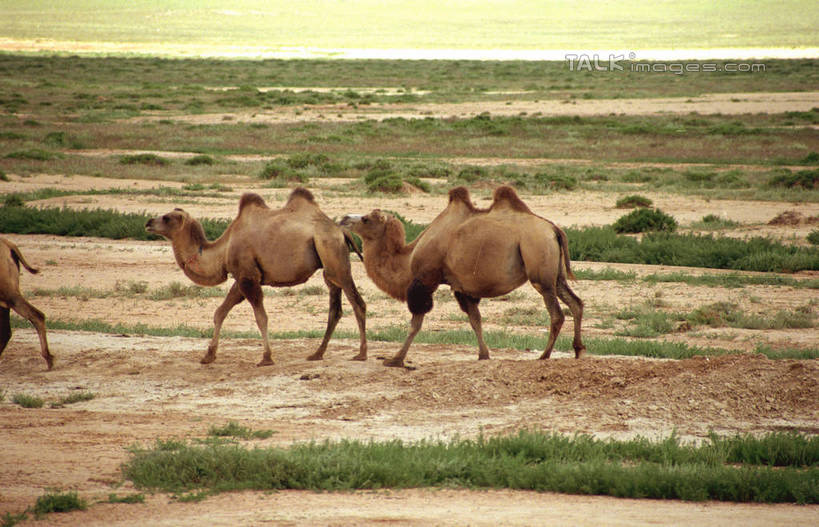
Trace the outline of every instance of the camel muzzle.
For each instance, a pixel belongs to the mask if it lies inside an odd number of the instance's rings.
[[[351,226],[361,220],[362,215],[358,214],[349,214],[351,215],[346,215],[340,220],[339,225],[345,227]]]

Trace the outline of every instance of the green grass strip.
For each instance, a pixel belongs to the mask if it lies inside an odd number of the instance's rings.
[[[404,442],[399,440],[365,442],[349,440],[295,444],[289,448],[248,448],[235,444],[211,442],[200,444],[158,441],[153,448],[133,448],[131,459],[123,466],[124,476],[140,488],[177,492],[205,489],[215,492],[249,489],[305,489],[323,491],[366,489],[434,487],[501,488],[638,498],[810,504],[819,502],[819,470],[816,465],[819,454],[818,438],[792,434],[773,434],[758,440],[748,437],[716,438],[700,446],[681,446],[675,436],[655,443],[642,438],[630,441],[598,440],[586,435],[566,436],[525,431],[513,436],[467,440]],[[731,460],[730,454],[745,445],[762,452],[773,449],[806,452],[805,456],[789,459],[786,466],[759,465],[756,459]]]
[[[683,359],[698,356],[714,356],[741,352],[722,348],[692,346],[678,342],[592,338],[583,340],[587,347],[587,353],[594,355],[608,355],[641,356],[654,358]],[[111,324],[100,320],[68,321],[49,318],[45,321],[49,329],[72,331],[85,331],[112,334],[130,334],[168,337],[177,336],[193,338],[211,338],[213,328],[201,329],[182,324],[172,327],[161,327],[142,324]],[[484,337],[488,346],[493,349],[543,349],[547,339],[546,334],[524,335],[499,331],[485,331]],[[478,346],[473,332],[469,330],[447,330],[443,331],[421,331],[414,342],[429,344]],[[819,359],[819,349],[777,349],[761,346],[754,351],[772,359]],[[367,336],[369,340],[387,342],[403,342],[407,334],[407,327],[397,325],[368,330]],[[270,337],[275,340],[313,339],[322,338],[324,333],[323,329],[271,332]],[[222,331],[222,337],[233,338],[260,339],[258,331]],[[358,339],[358,333],[350,330],[339,330],[334,333],[334,338],[347,339]],[[555,346],[557,350],[571,350],[571,338],[560,336]],[[11,328],[26,328],[31,327],[29,322],[16,316],[11,316]]]

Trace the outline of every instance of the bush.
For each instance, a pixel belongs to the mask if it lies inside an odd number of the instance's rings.
[[[477,181],[489,179],[489,173],[485,168],[477,166],[467,166],[460,170],[454,178],[458,181],[468,183],[472,183]]]
[[[9,179],[6,173],[2,170],[0,170],[0,181],[4,181],[8,183]]]
[[[75,510],[84,510],[88,507],[84,499],[79,498],[76,492],[59,493],[51,492],[37,498],[34,508],[34,512],[38,515],[46,514],[56,512],[69,512]]]
[[[13,396],[12,402],[24,408],[41,408],[44,404],[44,400],[38,397],[25,394],[18,393]]]
[[[305,174],[298,172],[288,165],[286,161],[279,159],[274,159],[266,164],[258,176],[262,179],[273,180],[284,182],[291,182],[306,183],[310,180]]]
[[[799,161],[801,164],[810,165],[814,165],[819,164],[819,152],[811,152]]]
[[[215,161],[211,156],[207,155],[197,155],[185,161],[185,165],[193,166],[206,165],[213,165]]]
[[[364,178],[367,189],[371,192],[397,193],[402,191],[404,182],[402,177],[397,173],[390,169],[375,169],[369,171]]]
[[[815,245],[819,245],[819,229],[813,229],[807,236],[807,241],[812,244]]]
[[[137,164],[155,166],[165,166],[171,163],[170,161],[155,154],[147,153],[143,153],[143,154],[127,155],[120,158],[120,164],[129,165]]]
[[[618,219],[612,226],[616,233],[635,233],[657,231],[674,232],[677,227],[677,222],[669,215],[657,209],[640,208]]]
[[[9,159],[29,160],[38,161],[45,161],[57,158],[63,158],[62,154],[61,154],[40,149],[31,149],[27,150],[15,151],[4,156]]]
[[[577,186],[578,182],[574,176],[561,174],[551,174],[540,172],[534,175],[533,177],[536,183],[547,187],[553,190],[574,190]]]
[[[648,198],[638,195],[631,195],[618,199],[614,207],[621,209],[632,208],[647,208],[652,206],[653,202]]]
[[[798,187],[806,189],[812,189],[819,188],[819,169],[808,170],[800,171],[794,174],[789,172],[784,174],[779,174],[771,178],[768,182],[768,186],[773,187],[778,187],[793,188]]]

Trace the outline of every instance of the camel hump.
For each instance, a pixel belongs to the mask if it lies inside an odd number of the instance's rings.
[[[521,200],[514,189],[509,186],[501,186],[496,188],[493,194],[493,203],[492,208],[510,208],[519,212],[532,213],[528,206]]]
[[[247,205],[253,205],[268,208],[263,198],[259,195],[255,193],[245,193],[240,197],[239,207],[239,211],[243,210]]]
[[[307,189],[303,187],[296,187],[291,193],[288,199],[288,203],[292,202],[295,199],[299,198],[315,204],[315,199],[313,194]]]
[[[453,188],[449,192],[449,203],[453,203],[455,202],[464,204],[469,210],[474,211],[478,210],[472,202],[470,194],[467,188],[462,186]]]

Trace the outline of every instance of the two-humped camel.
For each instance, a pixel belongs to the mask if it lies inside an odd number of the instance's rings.
[[[20,315],[30,321],[37,331],[40,342],[42,356],[46,360],[48,369],[52,370],[54,359],[48,348],[44,314],[23,298],[19,288],[19,278],[20,264],[33,274],[40,272],[27,263],[19,249],[14,243],[4,238],[0,238],[0,353],[1,355],[11,338],[10,313],[11,308]]]
[[[285,287],[305,283],[319,268],[323,268],[324,280],[329,289],[330,304],[326,331],[319,347],[308,359],[313,361],[322,359],[328,343],[341,316],[341,295],[343,291],[354,310],[360,333],[360,350],[353,360],[367,360],[365,320],[366,305],[357,290],[351,274],[347,234],[320,210],[311,193],[303,188],[295,188],[281,210],[270,209],[259,195],[247,192],[240,198],[238,215],[216,241],[209,242],[200,223],[179,208],[146,222],[146,230],[163,236],[171,241],[176,261],[186,275],[197,284],[209,287],[222,283],[231,275],[235,280],[226,297],[214,314],[214,332],[206,354],[201,360],[204,365],[215,360],[222,323],[231,309],[246,298],[252,306],[256,321],[264,342],[264,355],[258,366],[273,364],[267,329],[268,321],[263,304],[262,286]]]
[[[493,204],[487,209],[478,209],[472,203],[467,188],[459,187],[450,190],[448,205],[414,241],[407,245],[402,224],[394,217],[376,210],[363,217],[346,216],[342,222],[362,238],[365,270],[377,286],[395,299],[406,301],[412,314],[411,329],[400,351],[384,363],[388,366],[402,366],[410,345],[421,328],[424,317],[433,307],[433,294],[439,285],[446,284],[452,288],[462,310],[466,312],[479,344],[479,359],[489,359],[489,351],[483,339],[478,304],[481,298],[505,295],[528,281],[542,295],[551,319],[549,338],[541,359],[549,358],[564,320],[558,297],[570,307],[574,321],[573,347],[577,359],[586,351],[581,339],[583,301],[568,287],[567,278],[573,278],[565,233],[551,222],[534,214],[523,202],[511,187],[503,186],[495,189]]]

